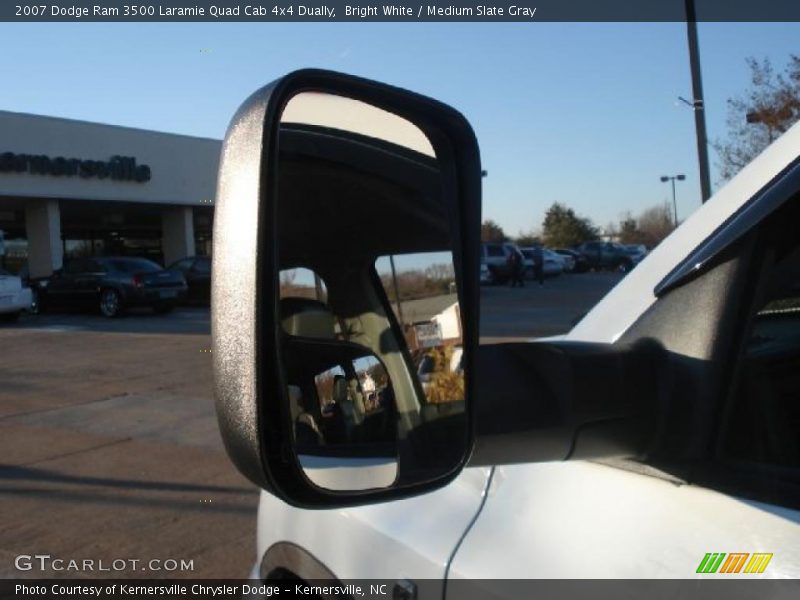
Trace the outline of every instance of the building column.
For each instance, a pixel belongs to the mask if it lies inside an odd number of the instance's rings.
[[[168,266],[176,261],[186,257],[195,255],[195,241],[193,215],[193,207],[170,207],[164,209],[162,213],[162,246],[165,266]]]
[[[61,268],[63,260],[63,249],[61,237],[60,209],[58,200],[47,200],[37,201],[31,200],[26,205],[25,212],[26,234],[28,242],[28,264],[30,277],[42,277],[51,275],[54,270]]]

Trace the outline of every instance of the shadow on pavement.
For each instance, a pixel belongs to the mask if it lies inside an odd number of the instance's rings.
[[[17,323],[4,324],[0,329],[9,331],[18,330],[51,331],[67,332],[74,331],[85,331],[110,333],[210,335],[210,312],[209,308],[193,307],[181,307],[168,314],[156,314],[148,309],[133,309],[118,318],[107,318],[96,314],[81,312],[68,312],[46,313],[37,315],[23,314]]]
[[[50,489],[14,487],[3,489],[0,493],[10,496],[17,496],[27,499],[36,498],[48,500],[56,500],[60,505],[64,503],[85,504],[89,503],[100,504],[123,505],[134,507],[163,508],[184,511],[195,511],[219,513],[231,513],[254,516],[255,506],[222,502],[216,502],[211,499],[187,499],[145,498],[138,496],[106,495]],[[253,490],[252,497],[257,496]]]
[[[150,482],[138,480],[103,478],[67,475],[44,469],[0,464],[0,480],[14,480],[37,481],[60,483],[146,490],[188,492],[201,492],[231,494],[252,492],[252,488],[163,482]]]

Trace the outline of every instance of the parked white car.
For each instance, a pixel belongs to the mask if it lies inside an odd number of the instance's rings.
[[[5,271],[0,268],[0,318],[7,320],[16,320],[20,315],[24,311],[30,310],[32,302],[32,296],[30,288],[24,286],[20,278]]]
[[[561,256],[548,249],[542,249],[543,265],[543,274],[547,277],[558,276],[564,272],[564,262]],[[528,247],[519,249],[523,252],[526,276],[530,278],[535,276],[536,249],[532,247]]]
[[[361,496],[348,503],[313,488],[290,472],[291,431],[276,406],[283,389],[252,373],[267,369],[249,325],[264,299],[276,313],[276,300],[251,285],[250,304],[227,302],[228,292],[255,275],[214,281],[215,375],[222,436],[237,467],[264,488],[258,509],[257,550],[251,576],[258,579],[383,579],[397,582],[394,597],[415,598],[414,581],[426,580],[426,598],[450,598],[452,580],[545,579],[800,578],[800,407],[800,382],[796,370],[800,344],[800,244],[795,227],[800,218],[800,123],[788,131],[694,213],[635,268],[567,334],[558,338],[481,347],[472,355],[468,335],[464,343],[465,372],[477,363],[475,421],[476,443],[468,464],[440,487],[396,500],[380,486],[357,488]],[[285,101],[282,90],[303,88],[304,78],[312,76],[315,89],[353,90],[386,103],[402,102],[402,114],[413,116],[421,100],[394,88],[317,72],[294,74],[252,96],[230,127],[221,169],[215,260],[239,261],[257,242],[256,225],[239,238],[245,209],[256,215],[261,200],[257,167],[271,109]],[[553,441],[537,429],[572,408],[572,399],[586,402],[580,433],[557,446],[558,458],[541,458]],[[299,336],[325,331],[320,353],[334,346],[332,316],[318,305],[304,305],[311,315]],[[645,437],[644,459],[627,453],[621,431]],[[274,432],[258,428],[267,409],[277,412],[271,425],[281,433],[270,447],[259,442]],[[465,235],[476,245],[479,219],[467,197],[462,203],[473,225]],[[425,123],[441,111],[457,122],[457,116],[425,99]],[[519,598],[518,588],[494,586],[491,597]],[[393,340],[385,327],[376,327],[376,352]],[[464,179],[479,187],[479,162],[473,159]],[[477,252],[465,252],[468,276],[477,276]],[[564,393],[556,405],[543,401],[552,385]],[[602,406],[619,399],[621,410],[607,419]],[[505,430],[481,430],[486,418],[496,420]],[[467,154],[475,138],[455,133]],[[561,360],[577,348],[586,362]],[[308,211],[301,211],[294,226],[306,228]],[[275,393],[259,397],[256,382]],[[285,478],[282,488],[263,474]],[[295,347],[309,348],[308,337],[301,337]],[[469,335],[477,321],[464,318]],[[639,410],[646,420],[627,419]],[[242,273],[258,273],[253,262]],[[628,351],[639,362],[624,363]]]
[[[480,284],[489,284],[493,283],[493,278],[488,266],[485,262],[481,261],[480,266],[480,273],[479,280]]]
[[[575,260],[573,256],[566,254],[561,254],[553,250],[549,249],[545,249],[546,253],[555,260],[560,262],[564,273],[570,273],[574,271],[575,267]]]

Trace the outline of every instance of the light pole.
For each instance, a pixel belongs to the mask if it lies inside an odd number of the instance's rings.
[[[678,174],[673,176],[661,176],[660,179],[663,182],[671,181],[672,185],[673,208],[674,210],[674,224],[677,229],[678,223],[675,182],[676,180],[681,181],[685,180],[685,174]]]
[[[701,191],[701,197],[703,204],[711,195],[710,175],[708,155],[708,146],[706,130],[702,81],[700,66],[696,16],[694,4],[694,0],[685,0],[689,57],[692,82],[693,100],[692,105],[694,109]]]

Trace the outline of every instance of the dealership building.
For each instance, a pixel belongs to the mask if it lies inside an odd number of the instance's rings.
[[[0,266],[14,273],[26,265],[31,276],[44,276],[61,267],[66,257],[93,255],[121,255],[146,257],[166,265],[187,256],[210,254],[214,199],[221,146],[220,140],[179,135],[43,116],[0,111],[0,229],[4,241],[0,241]]]

